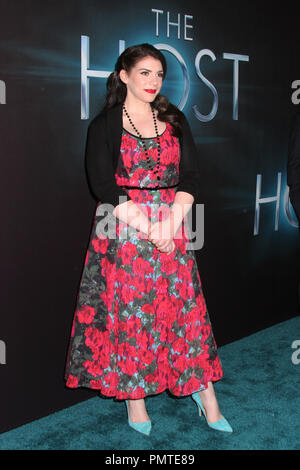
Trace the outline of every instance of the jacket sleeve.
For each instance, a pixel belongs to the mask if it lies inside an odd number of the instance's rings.
[[[105,120],[98,116],[88,125],[85,150],[85,165],[89,187],[96,200],[102,203],[109,203],[115,207],[128,199],[128,194],[122,187],[118,186],[114,175],[116,170],[114,169],[113,160],[113,156],[108,147],[106,137]],[[120,196],[126,196],[126,198],[119,199]]]
[[[292,125],[289,141],[288,152],[287,175],[287,183],[289,187],[290,193],[290,198],[291,202],[300,223],[300,113],[298,112],[294,118]]]
[[[192,134],[189,124],[184,114],[181,112],[182,135],[180,139],[181,143],[181,155],[179,167],[179,184],[176,191],[183,191],[193,195],[195,200],[199,198],[199,180],[198,175],[199,171],[198,164],[198,154],[197,150]]]

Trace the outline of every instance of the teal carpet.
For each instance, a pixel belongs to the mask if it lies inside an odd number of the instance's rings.
[[[233,428],[233,434],[216,431],[208,427],[204,417],[199,417],[196,405],[190,397],[174,398],[166,392],[146,398],[147,411],[152,421],[152,431],[148,438],[129,427],[125,403],[111,398],[101,398],[97,395],[93,398],[7,432],[0,435],[0,450],[7,450],[102,450],[198,450],[283,450],[300,448],[300,364],[293,364],[292,354],[299,358],[291,346],[294,340],[300,340],[300,316],[288,320],[220,348],[219,352],[224,372],[224,378],[214,384],[216,394],[222,414],[227,418]]]

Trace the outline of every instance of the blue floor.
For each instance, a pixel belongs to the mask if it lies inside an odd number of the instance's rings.
[[[152,421],[152,430],[149,437],[142,435],[128,426],[126,407],[123,401],[117,402],[112,399],[103,399],[98,396],[7,432],[0,435],[0,449],[40,450],[44,449],[57,450],[101,450],[152,450],[190,450],[203,449],[227,450],[283,450],[300,448],[300,362],[300,356],[292,346],[293,341],[300,340],[300,316],[291,319],[232,343],[218,349],[224,372],[224,378],[214,384],[216,394],[222,414],[229,420],[234,432],[230,434],[213,430],[207,426],[204,416],[199,417],[196,405],[190,397],[176,398],[164,393],[146,398],[147,411]]]

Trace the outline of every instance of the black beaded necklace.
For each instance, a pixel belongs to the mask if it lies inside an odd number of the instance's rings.
[[[160,177],[156,174],[158,173],[158,168],[154,168],[160,164],[160,154],[161,150],[160,143],[160,137],[158,134],[156,118],[154,111],[154,110],[151,106],[153,117],[155,130],[158,141],[158,157],[157,162],[152,168],[151,166],[150,159],[147,148],[145,144],[144,139],[134,125],[126,109],[124,103],[123,105],[123,109],[128,118],[129,121],[132,126],[142,141],[145,153],[147,157],[147,165],[148,165],[147,169],[149,170],[153,170],[156,175],[156,179],[160,181]]]

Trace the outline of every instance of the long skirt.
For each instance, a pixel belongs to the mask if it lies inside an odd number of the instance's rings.
[[[161,252],[143,233],[118,219],[99,202],[97,206],[81,278],[73,321],[65,371],[66,386],[70,388],[85,387],[98,390],[100,394],[118,399],[138,399],[168,390],[176,396],[188,395],[207,388],[207,382],[222,379],[223,373],[203,292],[194,251],[188,248],[189,234],[186,215],[174,238],[176,248],[169,254]],[[150,191],[133,189],[128,191],[129,196],[153,222],[166,218],[176,195],[176,189],[170,188]]]

